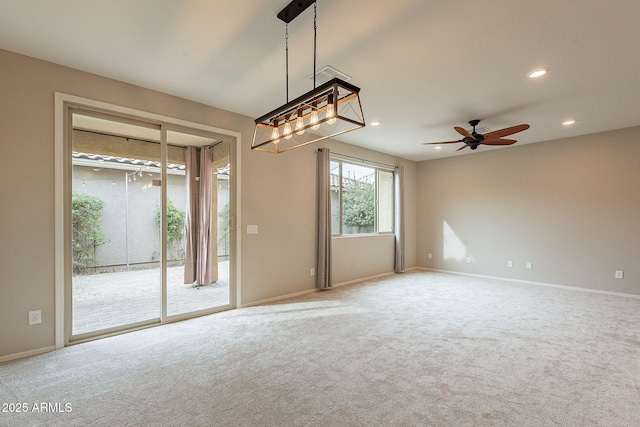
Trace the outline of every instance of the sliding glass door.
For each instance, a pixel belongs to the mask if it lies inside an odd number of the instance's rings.
[[[197,130],[172,128],[167,125],[79,109],[71,109],[70,151],[71,173],[70,185],[71,247],[71,297],[67,315],[70,320],[70,342],[232,307],[232,286],[229,263],[232,258],[231,193],[232,151],[230,142]]]
[[[72,195],[71,199],[72,235],[72,336],[81,336],[99,331],[111,331],[127,326],[137,326],[160,321],[161,274],[159,265],[160,243],[158,225],[155,220],[161,201],[160,187],[152,185],[158,176],[160,160],[160,126],[131,122],[116,122],[101,115],[85,113],[72,114]]]

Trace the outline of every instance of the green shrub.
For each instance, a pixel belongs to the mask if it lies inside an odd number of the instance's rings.
[[[185,212],[178,210],[169,198],[167,201],[167,239],[168,255],[167,259],[178,261],[183,261],[185,255],[182,246],[182,241],[185,223]],[[157,207],[155,215],[155,222],[157,227],[160,228],[161,218],[161,209]]]
[[[102,214],[104,206],[104,202],[95,196],[73,192],[72,195],[72,239],[73,255],[72,257],[73,269],[75,273],[86,273],[88,269],[96,267],[96,249],[101,245],[107,242],[101,230]]]
[[[370,183],[357,182],[351,184],[343,189],[343,220],[345,225],[349,226],[362,228],[374,225],[375,198],[374,195],[374,185]]]

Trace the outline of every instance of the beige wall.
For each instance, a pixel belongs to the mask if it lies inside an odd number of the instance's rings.
[[[419,217],[418,264],[425,267],[477,274],[618,292],[640,294],[640,200],[638,186],[640,182],[640,127],[484,152],[480,151],[462,156],[423,162],[418,165]],[[624,270],[624,280],[615,280],[615,270]],[[526,262],[532,262],[533,270],[525,270]],[[507,260],[513,260],[513,268],[507,268]],[[466,264],[466,256],[471,256],[472,263]],[[430,251],[433,255],[431,261],[427,256]]]
[[[241,195],[242,221],[237,227],[242,233],[242,304],[313,289],[315,279],[308,274],[315,261],[316,148],[329,147],[334,152],[389,164],[405,165],[407,267],[420,266],[477,274],[640,294],[640,202],[637,186],[640,181],[640,128],[627,129],[424,162],[417,163],[330,140],[277,156],[250,150],[253,119],[201,104],[0,50],[0,131],[0,180],[0,346],[0,357],[54,345],[54,95],[57,91],[238,132],[242,135]],[[393,244],[389,236],[340,238],[334,241],[334,283],[339,283],[392,271]],[[42,309],[42,325],[27,326],[28,310]],[[244,232],[249,224],[259,225],[258,235],[248,235]],[[624,280],[614,280],[614,270],[625,270]],[[533,262],[533,270],[524,270],[526,261]],[[513,260],[513,268],[507,268],[507,260]],[[445,221],[450,231],[445,235]]]
[[[54,345],[54,95],[57,91],[238,132],[242,135],[241,195],[242,221],[237,227],[242,233],[242,304],[313,289],[315,279],[308,274],[315,261],[316,148],[329,147],[334,152],[389,164],[405,165],[407,267],[420,266],[477,274],[640,294],[640,202],[637,186],[640,181],[640,127],[524,146],[418,163],[329,140],[280,155],[250,151],[253,119],[190,101],[0,50],[0,150],[1,156],[0,221],[0,357]],[[334,283],[339,283],[392,271],[393,244],[389,236],[340,238],[334,241]],[[27,312],[41,308],[43,324],[28,327]],[[259,225],[258,235],[248,235],[244,232],[249,224]],[[624,280],[614,280],[614,270],[625,270]],[[533,270],[524,270],[526,261],[533,262]],[[507,268],[507,260],[513,260],[514,268]],[[472,264],[465,263],[466,255],[472,258]],[[445,221],[450,230],[445,239]]]
[[[54,92],[60,92],[238,132],[242,135],[241,160],[241,219],[238,228],[242,233],[241,275],[243,304],[312,289],[315,282],[309,273],[315,262],[316,148],[326,146],[337,152],[390,164],[404,164],[406,168],[407,267],[416,266],[417,195],[415,163],[333,141],[327,141],[279,155],[250,151],[254,125],[251,118],[109,79],[0,50],[0,94],[0,149],[2,166],[0,172],[0,265],[0,357],[54,346]],[[345,281],[392,271],[393,248],[387,244],[388,236],[352,239],[353,246],[337,244],[334,259],[336,282]],[[27,312],[42,309],[42,325],[28,326]],[[244,233],[248,224],[259,225],[259,235],[249,235]],[[362,262],[368,259],[378,260],[377,264]],[[357,244],[369,240],[369,244]]]
[[[315,267],[316,247],[316,180],[317,148],[328,147],[332,152],[392,165],[400,164],[405,165],[407,210],[407,267],[416,267],[416,166],[414,162],[335,141],[325,141],[278,155],[249,150],[250,141],[246,141],[243,154],[242,216],[245,225],[259,225],[258,235],[244,235],[242,255],[243,263],[243,303],[257,301],[315,288],[315,278],[310,276],[310,268]],[[333,239],[333,280],[336,284],[393,271],[394,246],[388,244],[389,236],[370,236],[365,237]],[[247,280],[257,285],[247,287]]]

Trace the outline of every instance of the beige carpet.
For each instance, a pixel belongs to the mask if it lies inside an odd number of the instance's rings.
[[[420,426],[640,426],[640,299],[629,298],[430,272],[411,272],[262,306],[240,309],[66,348],[60,351],[0,365],[0,403],[27,403],[28,413],[0,413],[1,426]],[[33,406],[43,403],[56,413],[33,412]]]

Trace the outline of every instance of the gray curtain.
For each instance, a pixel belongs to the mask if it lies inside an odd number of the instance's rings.
[[[395,249],[394,271],[398,273],[405,271],[405,254],[404,245],[405,247],[404,230],[405,227],[404,222],[404,170],[403,166],[396,166],[394,176],[394,198],[395,196],[394,205],[395,216],[394,221]]]
[[[198,232],[198,203],[199,195],[198,174],[197,151],[197,147],[185,147],[185,184],[186,196],[185,221],[185,257],[184,280],[184,284],[192,284],[196,282],[197,260]]]
[[[185,214],[185,255],[184,284],[191,284],[206,285],[212,283],[213,251],[211,250],[212,204],[212,148],[204,148],[200,149],[200,164],[198,169],[198,147],[185,147],[185,187],[187,200]]]
[[[316,287],[320,290],[326,290],[332,288],[331,273],[331,245],[332,241],[331,222],[331,201],[330,178],[330,150],[326,148],[318,149],[318,170],[317,174],[318,198],[317,209],[318,207],[317,221],[317,258]]]

